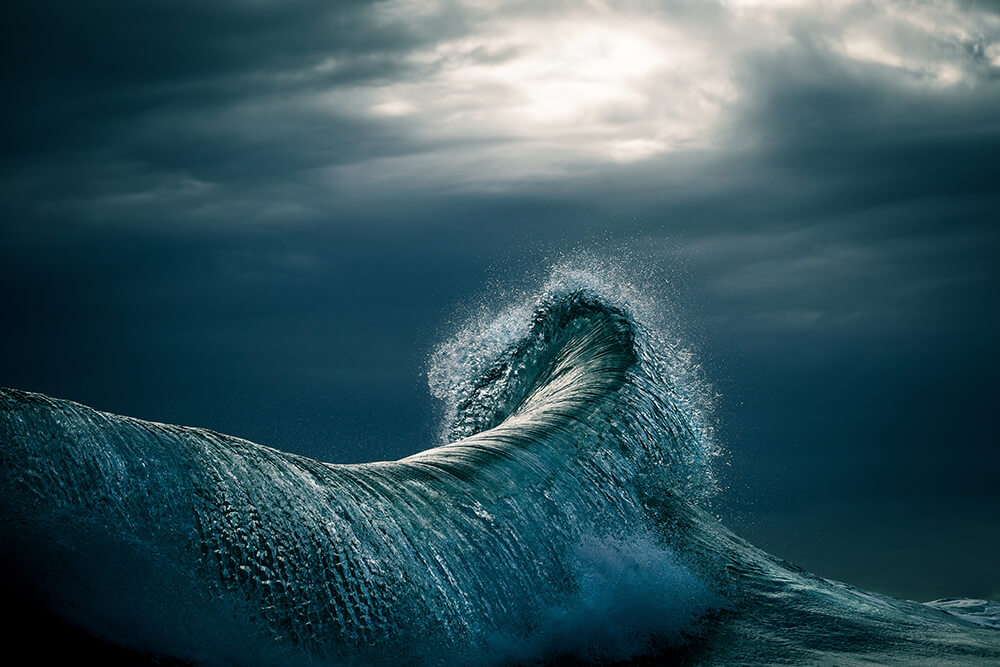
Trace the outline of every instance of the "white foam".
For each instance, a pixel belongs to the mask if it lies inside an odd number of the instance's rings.
[[[520,637],[496,635],[489,642],[498,663],[528,663],[556,658],[591,661],[620,661],[647,654],[655,641],[658,646],[683,644],[688,636],[698,630],[699,620],[720,604],[720,600],[693,572],[678,561],[670,550],[647,534],[623,538],[584,537],[575,547],[572,563],[573,589],[559,603],[542,611],[530,633]]]

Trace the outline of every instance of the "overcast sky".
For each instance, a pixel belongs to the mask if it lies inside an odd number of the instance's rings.
[[[720,397],[716,412],[726,488],[714,503],[724,520],[754,542],[827,576],[906,597],[1000,596],[1000,445],[996,433],[1000,267],[1000,6],[983,2],[736,1],[612,2],[153,0],[41,0],[8,8],[1,30],[0,280],[7,303],[0,353],[0,384],[71,398],[99,408],[156,420],[206,426],[333,462],[396,458],[432,444],[436,415],[423,374],[428,354],[470,310],[541,279],[552,261],[581,250],[623,260],[670,306]]]

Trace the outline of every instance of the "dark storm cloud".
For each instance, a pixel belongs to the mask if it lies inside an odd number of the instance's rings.
[[[48,87],[74,93],[85,99],[128,89],[138,98],[143,94],[200,93],[207,101],[227,96],[265,93],[296,83],[312,84],[397,77],[398,73],[389,62],[416,46],[462,30],[459,14],[423,16],[417,28],[409,25],[404,14],[380,14],[379,3],[349,1],[333,3],[306,1],[274,2],[181,2],[152,0],[141,5],[113,0],[83,4],[68,2],[42,2],[19,6],[8,15],[4,25],[5,82],[41,92]],[[322,69],[312,77],[310,69],[338,57],[337,67]],[[253,92],[240,87],[255,84]]]
[[[112,1],[90,3],[41,2],[17,6],[6,16],[3,29],[3,128],[4,162],[16,173],[26,166],[45,172],[53,159],[79,171],[102,166],[166,170],[159,177],[169,181],[177,170],[227,178],[271,176],[279,171],[397,152],[402,137],[384,134],[362,117],[318,112],[309,106],[309,94],[343,85],[399,79],[417,67],[402,58],[412,48],[461,29],[460,15],[422,16],[418,27],[411,27],[405,16],[380,13],[378,4],[354,2],[227,2],[213,3],[165,2],[133,3]]]
[[[89,7],[32,5],[9,22],[7,85],[26,94],[10,104],[6,158],[17,162],[5,175],[5,189],[70,200],[78,192],[94,216],[131,221],[155,208],[206,224],[244,219],[303,220],[322,216],[388,190],[406,190],[408,182],[432,181],[433,190],[470,173],[466,161],[480,164],[476,190],[518,165],[505,152],[535,156],[530,140],[505,138],[488,117],[476,128],[432,114],[378,115],[362,93],[429,81],[457,63],[505,61],[527,47],[490,41],[484,17],[451,5],[411,4],[388,11],[389,3],[314,6],[307,3],[224,3],[210,8],[174,3],[134,6],[111,3]],[[792,198],[802,203],[804,215],[815,215],[815,201],[807,196],[822,182],[825,208],[850,208],[912,188],[913,179],[958,191],[990,189],[988,171],[969,158],[968,146],[985,156],[997,138],[981,135],[996,94],[975,84],[970,91],[909,91],[898,73],[882,72],[883,66],[849,64],[798,20],[793,26],[794,42],[772,50],[753,44],[735,51],[741,65],[734,78],[741,97],[727,107],[722,140],[709,147],[744,172],[742,187],[768,196],[745,199],[744,207],[784,206]],[[719,5],[693,13],[689,7],[667,5],[660,18],[709,36],[714,26],[733,30]],[[991,71],[982,42],[957,55],[979,64],[978,76]],[[551,17],[555,11],[513,7],[484,15]],[[439,47],[468,34],[486,37],[449,53],[439,54]],[[406,90],[404,96],[418,105],[438,88]],[[554,184],[550,176],[512,186],[544,189]],[[871,165],[862,186],[851,170]],[[855,190],[846,198],[834,187],[840,180]],[[485,105],[500,92],[481,89]],[[616,170],[601,168],[598,183]],[[950,124],[960,129],[954,135],[942,132]],[[746,179],[764,168],[759,181]]]

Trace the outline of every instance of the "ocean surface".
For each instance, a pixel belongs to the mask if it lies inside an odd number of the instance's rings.
[[[1000,603],[956,598],[922,603],[889,598],[820,577],[762,551],[732,533],[704,508],[716,487],[711,470],[718,453],[707,417],[704,385],[688,352],[671,337],[644,295],[604,275],[557,268],[544,288],[504,311],[479,317],[435,350],[429,373],[430,389],[445,407],[440,444],[399,461],[330,465],[208,430],[142,421],[15,389],[0,390],[0,550],[5,598],[19,619],[6,627],[4,641],[71,664],[91,656],[115,664],[276,665],[472,665],[608,663],[653,664],[1000,665]]]

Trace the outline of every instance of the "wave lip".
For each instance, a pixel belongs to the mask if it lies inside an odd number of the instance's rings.
[[[582,448],[618,452],[627,458],[632,471],[656,472],[670,477],[663,483],[679,495],[702,499],[715,489],[711,466],[718,452],[703,414],[711,408],[688,351],[665,342],[659,330],[648,323],[650,308],[606,278],[567,267],[558,270],[535,298],[469,326],[436,350],[428,376],[431,392],[445,404],[443,438],[455,447],[470,437],[492,429],[493,438],[516,428],[533,437],[547,427],[551,433],[578,431],[555,444],[570,453]],[[451,454],[447,449],[435,449],[434,454]]]

